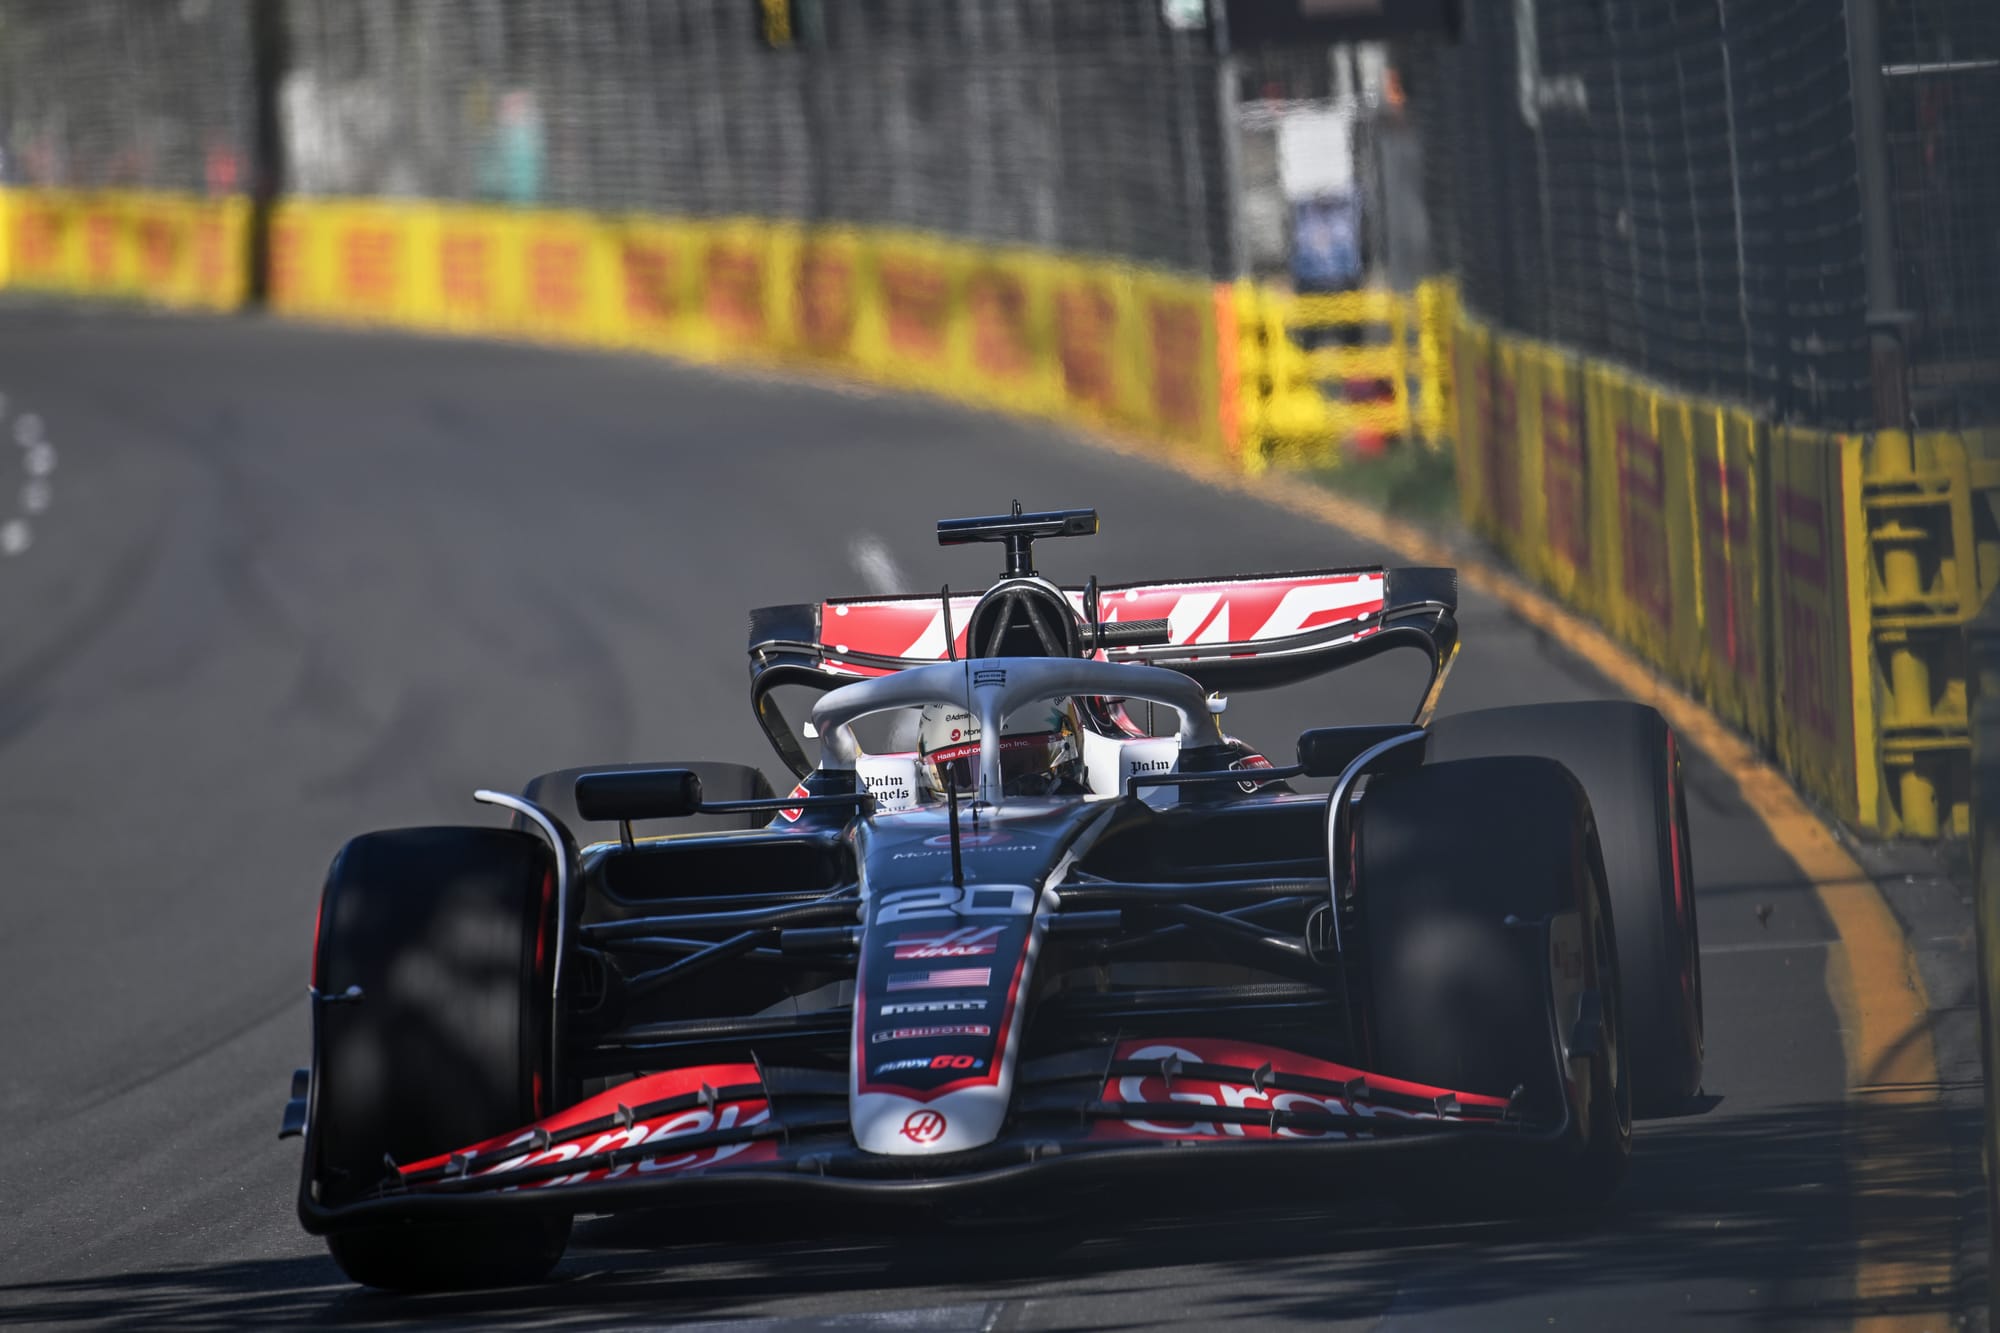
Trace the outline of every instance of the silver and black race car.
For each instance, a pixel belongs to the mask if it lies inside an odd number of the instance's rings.
[[[295,1075],[284,1131],[305,1137],[298,1214],[355,1281],[394,1289],[473,1285],[539,1278],[561,1257],[574,1216],[718,1195],[775,1201],[809,1194],[905,1202],[1216,1171],[1297,1181],[1388,1169],[1538,1207],[1590,1208],[1614,1190],[1628,1160],[1633,1112],[1670,1112],[1699,1091],[1704,1035],[1687,821],[1674,736],[1651,708],[1609,701],[1512,708],[1430,719],[1458,643],[1452,570],[1353,568],[1124,586],[1062,587],[1034,572],[1034,540],[1096,532],[1093,510],[1022,514],[940,522],[939,541],[1004,543],[1006,574],[983,594],[831,600],[752,613],[750,690],[758,718],[798,783],[784,796],[747,765],[679,762],[565,770],[476,798],[508,813],[513,826],[400,829],[356,837],[331,864],[313,953],[313,1064]],[[1414,722],[1308,729],[1279,767],[1219,729],[1227,695],[1299,681],[1399,647],[1422,655],[1429,678]],[[795,728],[777,704],[784,686],[808,691],[811,720]]]

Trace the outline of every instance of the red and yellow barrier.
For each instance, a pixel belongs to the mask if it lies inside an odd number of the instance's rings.
[[[209,198],[149,192],[9,189],[0,193],[5,240],[0,276],[9,286],[72,295],[134,299],[173,307],[226,310],[242,304],[247,286],[248,201],[240,196]]]
[[[2000,538],[1988,538],[2000,481],[1999,440],[1883,432],[1869,438],[1770,426],[1748,411],[1675,393],[1614,366],[1495,331],[1461,313],[1450,357],[1459,397],[1454,419],[1464,517],[1534,579],[1601,622],[1660,671],[1774,753],[1785,770],[1852,828],[1924,838],[1967,821],[1963,660],[1953,655],[1958,627],[2000,577]]]
[[[902,230],[819,227],[750,218],[703,220],[479,207],[432,202],[295,198],[278,203],[271,216],[267,281],[271,307],[280,313],[325,320],[657,352],[702,362],[803,366],[968,402],[1131,432],[1171,447],[1226,452],[1242,439],[1234,390],[1224,398],[1229,304],[1208,281],[1102,260],[966,242]],[[238,308],[247,297],[251,262],[248,200],[149,193],[16,189],[0,192],[0,281],[15,287],[217,310]]]
[[[275,312],[315,319],[655,352],[702,362],[802,366],[967,402],[1126,432],[1166,446],[1218,453],[1240,466],[1337,461],[1343,439],[1440,438],[1453,410],[1449,382],[1455,292],[1448,280],[1425,283],[1413,297],[1375,290],[1303,298],[1247,284],[1221,284],[1121,263],[891,229],[819,226],[752,218],[703,220],[371,199],[288,198],[270,213],[265,290]],[[21,287],[226,311],[246,300],[252,260],[248,201],[148,193],[6,190],[0,280]],[[1322,385],[1339,379],[1378,385],[1378,401],[1348,402]],[[1360,333],[1307,351],[1297,334],[1307,327]]]
[[[753,219],[698,221],[408,203],[300,199],[280,204],[273,221],[272,304],[279,312],[314,318],[653,351],[695,360],[808,366],[974,403],[1131,431],[1169,444],[1220,451],[1225,441],[1213,286],[1205,282],[1121,265],[882,229],[818,227]]]

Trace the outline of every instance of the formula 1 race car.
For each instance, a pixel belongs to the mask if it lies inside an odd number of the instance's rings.
[[[1508,708],[1429,720],[1457,647],[1453,570],[1357,568],[1122,586],[1061,587],[1034,572],[1035,539],[1095,533],[1094,510],[1011,515],[940,522],[940,543],[1001,542],[1007,572],[984,594],[831,600],[752,613],[750,694],[760,722],[798,784],[781,796],[754,767],[684,762],[569,769],[476,798],[509,812],[514,826],[401,829],[356,837],[331,864],[313,954],[313,1064],[295,1075],[284,1131],[305,1137],[299,1215],[355,1281],[397,1290],[531,1281],[558,1262],[575,1216],[713,1196],[952,1201],[981,1192],[1206,1171],[1339,1180],[1341,1170],[1441,1171],[1451,1192],[1498,1180],[1534,1206],[1586,1209],[1606,1199],[1625,1171],[1634,1113],[1670,1112],[1699,1091],[1704,1033],[1687,819],[1675,739],[1653,709],[1615,701]],[[1415,722],[1307,729],[1279,767],[1219,728],[1226,694],[1294,683],[1400,647],[1421,653],[1429,675]],[[783,686],[818,692],[797,728],[777,703]]]

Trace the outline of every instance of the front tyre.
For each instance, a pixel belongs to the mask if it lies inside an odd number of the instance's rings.
[[[1613,914],[1590,808],[1574,778],[1558,763],[1536,758],[1492,758],[1436,764],[1372,779],[1358,809],[1354,851],[1359,928],[1359,1009],[1369,1069],[1384,1075],[1499,1098],[1519,1094],[1518,1109],[1531,1122],[1554,1124],[1568,1116],[1569,1132],[1515,1194],[1535,1206],[1587,1210],[1605,1203],[1622,1179],[1630,1156],[1632,1112]]]
[[[1595,818],[1615,911],[1638,1113],[1667,1116],[1681,1111],[1701,1089],[1705,1040],[1699,941],[1685,792],[1676,740],[1662,716],[1650,706],[1626,701],[1579,701],[1493,709],[1445,717],[1433,724],[1427,752],[1434,761],[1509,754],[1548,757],[1566,766],[1585,789]]]
[[[314,1109],[307,1184],[328,1207],[363,1200],[393,1178],[391,1166],[436,1156],[523,1126],[547,1112],[554,866],[547,845],[532,835],[500,829],[425,828],[367,834],[346,844],[332,865],[322,900],[314,978],[321,997],[355,997],[318,1005]],[[504,1285],[539,1280],[560,1260],[571,1224],[565,1216],[533,1216],[454,1224],[387,1224],[333,1232],[328,1247],[346,1275],[364,1285],[407,1291]]]

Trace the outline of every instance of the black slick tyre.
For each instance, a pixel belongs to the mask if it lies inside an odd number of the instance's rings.
[[[322,900],[313,978],[320,996],[344,998],[317,1005],[315,1097],[306,1169],[323,1205],[337,1206],[365,1199],[392,1174],[389,1162],[412,1163],[518,1128],[545,1113],[550,1049],[548,979],[554,911],[553,858],[540,838],[507,829],[423,828],[367,834],[348,843],[334,860]],[[511,1216],[465,1223],[389,1224],[333,1231],[327,1237],[331,1254],[350,1278],[365,1285],[404,1291],[492,1286],[539,1280],[561,1258],[570,1228],[568,1216]]]
[[[1618,927],[1617,943],[1625,992],[1627,1039],[1632,1051],[1635,1106],[1640,1115],[1670,1115],[1682,1110],[1701,1091],[1705,1041],[1698,927],[1685,794],[1676,739],[1659,713],[1649,706],[1625,701],[1580,701],[1487,710],[1442,718],[1432,725],[1428,753],[1433,761],[1511,754],[1551,758],[1569,768],[1586,791],[1596,820]]]
[[[591,765],[543,773],[528,782],[521,795],[556,816],[580,845],[617,838],[616,825],[583,821],[575,805],[574,780],[583,774],[668,768],[689,769],[700,777],[705,801],[769,799],[775,794],[766,776],[756,767],[729,762],[660,761],[647,763]],[[756,830],[771,822],[771,813],[696,815],[678,819],[634,822],[635,835]],[[516,817],[515,828],[526,828],[525,822]]]
[[[1613,914],[1588,804],[1576,782],[1560,764],[1536,758],[1493,758],[1437,764],[1372,780],[1356,816],[1354,858],[1359,930],[1357,1005],[1369,1071],[1460,1091],[1513,1099],[1524,1120],[1551,1126],[1568,1122],[1567,1137],[1533,1162],[1533,1191],[1512,1191],[1532,1206],[1587,1210],[1603,1204],[1623,1178],[1631,1148],[1631,1107]]]

